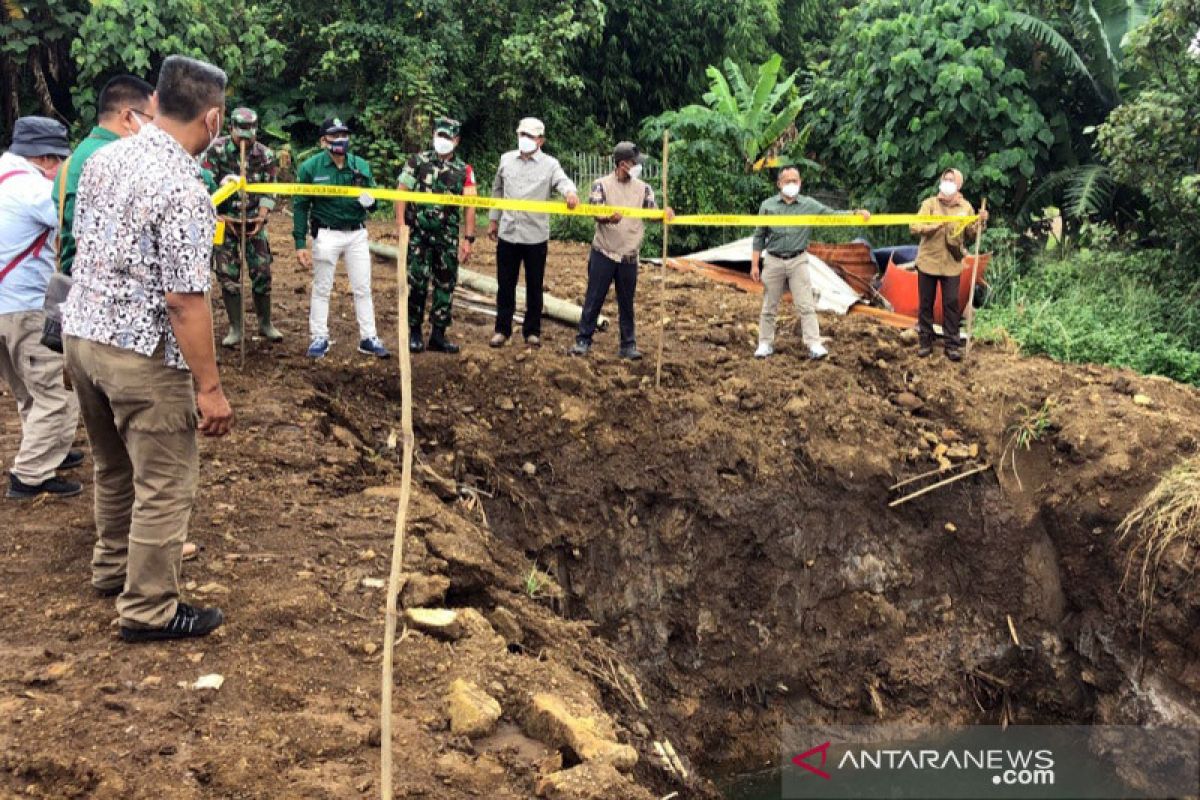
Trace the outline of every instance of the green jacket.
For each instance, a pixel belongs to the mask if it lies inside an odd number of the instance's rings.
[[[310,214],[317,227],[348,226],[363,223],[367,216],[367,210],[355,198],[327,197],[314,197],[297,195],[293,202],[293,237],[297,249],[306,249],[309,230]],[[347,154],[344,166],[340,169],[335,165],[331,156],[327,151],[322,151],[303,162],[299,167],[296,182],[330,186],[376,187],[376,183],[371,174],[370,166],[366,160],[352,154]]]
[[[70,275],[76,251],[76,243],[73,233],[73,219],[76,195],[80,178],[86,162],[97,150],[121,138],[116,134],[97,125],[72,153],[67,167],[63,219],[60,244],[61,267],[63,274]],[[57,209],[63,178],[55,179],[52,194],[52,201]]]
[[[767,251],[773,253],[790,253],[806,250],[810,241],[811,227],[783,227],[773,228],[768,225],[761,225],[754,231],[752,249],[756,252]],[[813,198],[799,194],[793,202],[786,203],[781,193],[777,193],[760,204],[759,215],[827,215],[849,213],[831,209]]]

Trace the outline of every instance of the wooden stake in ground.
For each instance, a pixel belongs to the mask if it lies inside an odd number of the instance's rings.
[[[969,357],[973,339],[973,326],[975,314],[974,298],[975,294],[975,283],[979,266],[980,248],[983,233],[984,223],[980,219],[980,229],[976,239],[974,260],[972,265],[968,305],[967,322],[967,341],[964,351],[964,361]],[[982,198],[980,213],[986,212],[987,198]]]
[[[247,183],[246,176],[246,140],[239,137],[240,157],[240,172],[242,189],[240,191],[240,223],[239,248],[240,261],[239,284],[239,305],[238,312],[242,326],[242,333],[239,344],[239,369],[244,368],[245,340],[247,335],[245,323],[245,288],[247,268],[247,193],[244,187]]]
[[[408,317],[407,303],[408,299],[407,265],[409,238],[409,229],[402,223],[399,227],[399,240],[397,256],[398,333],[402,407],[402,464],[401,489],[395,525],[390,574],[387,591],[385,630],[383,654],[381,704],[381,796],[383,800],[393,800],[392,771],[392,723],[393,652],[395,645],[397,618],[397,601],[403,564],[407,514],[411,490],[414,441],[412,418],[411,359],[407,345]]]
[[[664,346],[666,315],[666,276],[668,253],[669,225],[665,217],[662,221],[662,259],[659,276],[659,326],[657,348],[655,378],[655,389],[660,387]],[[665,130],[663,136],[662,176],[662,207],[664,211],[669,207],[668,198],[669,130]]]

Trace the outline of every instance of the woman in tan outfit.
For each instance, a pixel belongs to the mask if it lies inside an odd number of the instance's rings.
[[[934,303],[939,286],[942,296],[944,346],[947,358],[953,361],[961,360],[959,329],[961,310],[959,306],[960,277],[962,272],[967,240],[978,236],[987,212],[982,212],[980,221],[959,230],[955,223],[912,224],[909,230],[921,238],[916,262],[918,274],[919,304],[918,330],[919,340],[918,355],[923,358],[931,354],[934,336],[933,323]],[[947,169],[941,175],[938,194],[925,200],[918,211],[919,215],[970,216],[976,212],[962,195],[963,175],[958,169]]]

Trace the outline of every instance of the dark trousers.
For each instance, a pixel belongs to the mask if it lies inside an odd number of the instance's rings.
[[[635,343],[634,299],[638,274],[638,262],[626,263],[613,260],[592,248],[588,265],[588,284],[576,341],[590,343],[594,334],[599,316],[610,287],[615,280],[619,316],[620,344],[621,348],[632,347]]]
[[[548,243],[526,244],[513,243],[499,239],[496,253],[498,289],[495,332],[511,337],[516,301],[516,291],[521,264],[525,266],[526,310],[522,331],[525,337],[541,335],[541,321],[543,302],[543,284]]]
[[[940,276],[918,272],[919,305],[918,334],[922,343],[932,343],[935,336],[933,326],[935,297],[940,285],[942,297],[943,323],[943,334],[946,347],[960,347],[959,331],[961,312],[959,305],[960,276]]]

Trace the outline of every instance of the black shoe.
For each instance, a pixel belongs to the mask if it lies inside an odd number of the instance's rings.
[[[79,466],[84,461],[85,455],[83,451],[71,449],[61,464],[58,466],[58,470],[68,470]]]
[[[918,344],[917,355],[920,358],[925,358],[931,355],[932,351],[932,344],[928,342],[922,342]]]
[[[15,476],[10,474],[10,486],[7,492],[7,497],[11,499],[31,499],[43,494],[48,494],[60,497],[70,497],[82,493],[82,485],[77,482],[66,480],[56,476],[36,485],[25,484]]]
[[[956,347],[946,347],[945,354],[947,359],[953,362],[962,362],[962,353],[960,348]]]
[[[446,338],[445,328],[437,326],[432,328],[428,346],[428,350],[432,352],[440,352],[450,354],[456,354],[460,351],[460,347]]]
[[[107,587],[100,587],[92,586],[98,596],[104,598],[112,598],[120,595],[123,592],[124,584]]]
[[[411,353],[419,353],[425,351],[425,342],[423,338],[421,327],[419,325],[410,328],[410,335],[408,347]]]
[[[589,354],[591,347],[591,343],[587,341],[579,340],[574,345],[568,352],[571,356],[586,356]]]
[[[619,358],[634,360],[640,360],[643,358],[643,354],[639,351],[635,345],[630,345],[619,348]]]
[[[174,617],[163,628],[139,629],[120,627],[120,637],[127,642],[139,642],[200,637],[207,635],[220,626],[225,619],[219,608],[197,608],[179,601]]]

